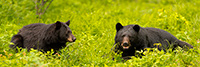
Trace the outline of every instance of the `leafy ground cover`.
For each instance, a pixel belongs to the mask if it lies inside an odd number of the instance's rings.
[[[45,13],[38,20],[36,13],[35,4],[33,0],[2,0],[0,3],[0,67],[9,66],[15,67],[22,66],[27,66],[25,67],[34,66],[51,66],[55,67],[78,66],[106,66],[104,67],[113,66],[122,67],[149,66],[147,67],[155,66],[159,67],[168,66],[189,66],[198,67],[200,64],[200,31],[199,27],[200,23],[200,0],[96,0],[54,0],[49,7]],[[111,49],[114,44],[114,37],[116,33],[115,25],[118,21],[124,25],[133,24],[138,24],[143,27],[152,27],[162,29],[167,31],[171,33],[179,39],[187,42],[194,46],[194,49],[189,50],[185,51],[180,48],[172,53],[171,49],[167,50],[167,53],[160,51],[155,50],[154,52],[146,52],[146,55],[141,58],[132,57],[133,59],[123,62],[117,60],[113,61],[112,59],[113,53],[112,55]],[[21,52],[16,53],[9,48],[10,41],[12,36],[17,33],[19,29],[26,25],[34,23],[43,23],[47,24],[54,23],[58,20],[64,22],[68,20],[71,20],[70,28],[77,39],[75,43],[67,43],[67,47],[62,49],[59,54],[52,55],[51,51],[47,53],[42,53],[36,50],[32,50],[28,53],[24,48]],[[114,55],[114,57],[120,60],[120,55]]]

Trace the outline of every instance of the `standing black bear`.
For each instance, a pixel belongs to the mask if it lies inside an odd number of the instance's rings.
[[[162,45],[162,46],[157,48],[160,50],[164,50],[168,48],[170,46],[172,46],[174,48],[178,46],[182,47],[182,48],[186,46],[186,47],[193,48],[193,46],[185,42],[179,40],[171,34],[166,31],[160,29],[152,28],[145,28],[141,27],[138,25],[131,25],[123,26],[119,23],[117,23],[116,26],[117,34],[116,32],[115,40],[115,44],[118,44],[115,47],[114,51],[117,53],[119,53],[119,51],[120,51],[124,52],[122,54],[122,58],[127,59],[131,59],[127,56],[135,56],[135,50],[144,50],[144,48],[152,48],[156,47],[152,44],[157,43],[161,43]]]
[[[38,23],[32,24],[25,26],[21,29],[19,30],[18,34],[14,35],[11,40],[14,44],[15,45],[10,45],[10,48],[16,49],[16,47],[28,48],[28,52],[31,48],[38,49],[38,50],[46,52],[46,51],[50,51],[51,49],[58,50],[61,48],[66,46],[66,42],[74,42],[76,39],[72,33],[72,32],[69,27],[70,21],[70,20],[65,23],[58,21],[56,23],[45,25],[47,24]]]

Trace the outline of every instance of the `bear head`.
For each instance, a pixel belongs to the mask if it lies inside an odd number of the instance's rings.
[[[55,29],[53,29],[55,32],[56,38],[58,38],[59,42],[63,43],[70,42],[75,42],[76,39],[72,33],[71,29],[69,28],[70,22],[70,20],[68,20],[68,21],[64,23],[59,21],[55,22],[57,23],[52,24],[50,28],[51,28],[51,31],[53,27]]]
[[[138,42],[139,42],[138,36],[139,37],[140,26],[138,25],[131,25],[123,26],[119,23],[117,23],[116,26],[117,33],[115,37],[115,44],[120,44],[120,46],[119,47],[124,50],[126,50],[130,48],[131,47],[136,47]]]

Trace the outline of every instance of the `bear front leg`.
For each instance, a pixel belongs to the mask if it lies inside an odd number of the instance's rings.
[[[18,51],[17,48],[18,47],[22,47],[23,49],[23,37],[21,35],[17,34],[13,36],[11,40],[12,43],[14,43],[9,45],[9,47],[12,49],[16,49],[14,50]]]
[[[182,48],[193,48],[193,46],[187,43],[182,41],[178,41],[178,46],[180,46]]]

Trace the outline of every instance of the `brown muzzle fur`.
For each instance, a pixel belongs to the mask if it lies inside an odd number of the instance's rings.
[[[70,35],[67,39],[68,42],[75,42],[76,38],[75,39],[74,35],[70,34]]]
[[[131,47],[130,41],[128,37],[124,37],[122,42],[121,45],[123,48],[124,49],[129,49],[130,45]]]

